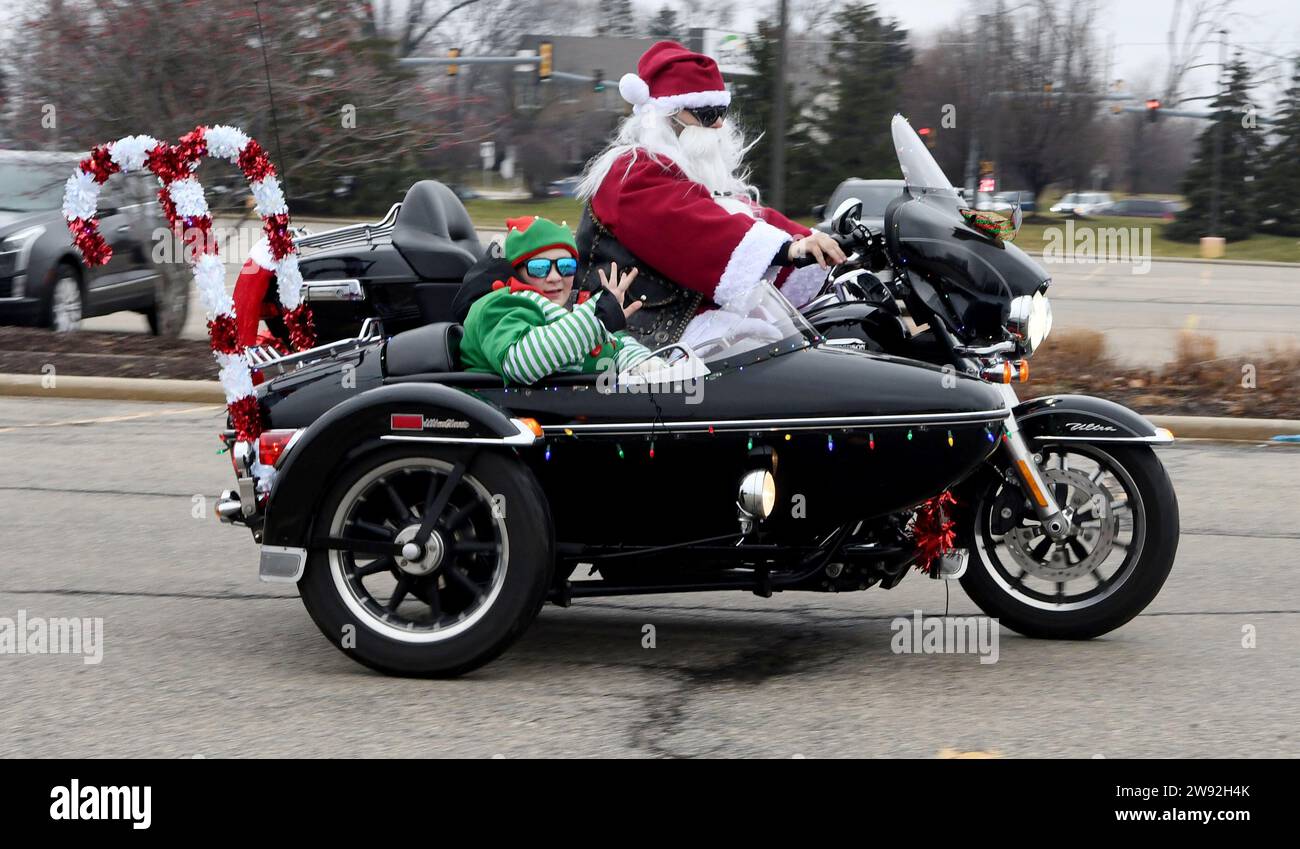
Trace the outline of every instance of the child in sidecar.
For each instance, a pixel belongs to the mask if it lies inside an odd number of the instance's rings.
[[[624,305],[627,291],[637,274],[635,269],[619,276],[616,266],[611,266],[609,279],[599,270],[602,289],[596,293],[581,292],[571,298],[578,253],[573,233],[566,227],[536,216],[508,219],[504,253],[514,273],[507,279],[494,282],[492,290],[474,301],[465,319],[459,357],[467,370],[497,373],[510,382],[532,384],[556,372],[595,373],[610,367],[619,373],[635,373],[661,364],[648,349],[624,332],[627,317],[641,307],[640,301]]]

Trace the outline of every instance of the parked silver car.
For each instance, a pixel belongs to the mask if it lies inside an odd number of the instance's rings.
[[[1113,199],[1109,193],[1103,192],[1071,192],[1062,197],[1060,201],[1050,207],[1051,212],[1060,214],[1082,216],[1096,214],[1099,208],[1112,203]]]

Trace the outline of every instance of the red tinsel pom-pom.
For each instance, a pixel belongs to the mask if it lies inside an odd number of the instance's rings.
[[[950,492],[945,492],[926,501],[916,509],[913,527],[913,537],[917,551],[915,566],[923,572],[929,573],[935,561],[954,547],[956,536],[954,529],[955,522],[947,517],[946,507],[955,505],[956,501]]]
[[[174,204],[166,187],[159,189],[157,193],[160,209],[172,230],[176,228],[178,221],[177,212]]]
[[[207,323],[209,332],[211,349],[216,353],[233,354],[238,353],[240,349],[237,340],[237,325],[233,315],[226,314],[218,316]]]
[[[305,303],[301,303],[284,315],[284,320],[289,332],[289,343],[294,351],[303,351],[314,347],[316,343],[316,334],[314,326],[314,320],[309,306]]]
[[[237,440],[250,442],[258,438],[264,427],[262,412],[257,398],[250,394],[233,402],[228,405],[228,413],[231,425],[236,432]]]
[[[97,183],[104,184],[110,176],[120,171],[120,167],[112,160],[108,145],[99,145],[92,149],[89,156],[81,161],[79,166],[82,171],[91,175]]]
[[[180,159],[187,163],[195,163],[207,153],[206,139],[204,135],[205,129],[202,125],[188,133],[181,136],[175,148]]]
[[[148,153],[145,165],[165,184],[190,176],[189,162],[183,158],[183,151],[178,147],[161,142]]]
[[[212,219],[208,215],[198,217],[185,217],[179,222],[182,227],[181,235],[183,247],[183,256],[187,262],[193,262],[199,254],[218,254],[217,240],[211,234]]]
[[[265,218],[264,230],[268,240],[268,244],[273,258],[278,261],[294,252],[293,238],[289,230],[289,218],[287,214],[279,214]]]
[[[237,165],[250,183],[259,181],[270,175],[274,175],[276,171],[265,151],[256,140],[250,140],[238,156]]]
[[[98,230],[98,222],[94,219],[78,219],[69,220],[68,225],[74,243],[88,266],[95,267],[107,264],[112,255],[112,250]]]

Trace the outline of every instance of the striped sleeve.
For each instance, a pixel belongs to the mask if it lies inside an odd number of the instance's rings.
[[[547,323],[532,327],[507,349],[501,363],[501,374],[511,381],[526,384],[533,384],[550,374],[581,364],[588,351],[602,343],[606,337],[606,332],[594,313],[594,300],[578,305],[572,311],[568,311],[538,296]]]
[[[625,331],[614,334],[619,343],[619,348],[615,356],[615,362],[617,373],[623,373],[629,371],[652,357],[654,353]]]

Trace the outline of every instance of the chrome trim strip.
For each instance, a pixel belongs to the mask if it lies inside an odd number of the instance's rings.
[[[517,419],[510,419],[518,431],[515,435],[503,437],[456,437],[422,436],[390,434],[381,436],[381,440],[401,442],[422,442],[444,444],[489,444],[519,446],[523,447],[530,446],[536,442],[537,438],[529,428]]]
[[[262,545],[259,566],[259,580],[264,582],[287,583],[295,583],[301,578],[304,571],[308,552],[302,548]]]
[[[712,427],[715,431],[782,430],[816,429],[829,426],[846,428],[861,427],[882,427],[970,422],[1001,422],[1009,415],[1006,409],[936,414],[904,414],[888,416],[861,416],[811,417],[780,419],[748,419],[701,421],[634,422],[599,424],[576,424],[542,426],[546,433],[565,433],[570,432],[619,434],[624,433],[686,431],[706,431]]]
[[[1034,439],[1039,441],[1062,442],[1107,442],[1130,443],[1141,443],[1167,445],[1175,443],[1175,438],[1171,433],[1157,434],[1149,436],[1114,437],[1055,436],[1045,435],[1034,435]]]
[[[366,294],[359,279],[332,279],[304,282],[301,294],[302,300],[312,302],[352,302],[366,300]]]

